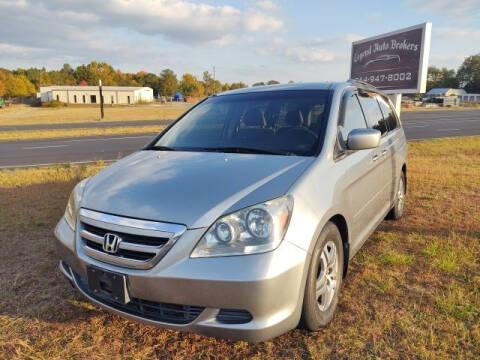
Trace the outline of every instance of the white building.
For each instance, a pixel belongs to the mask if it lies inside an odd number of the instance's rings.
[[[41,98],[41,102],[45,102],[55,100],[66,103],[73,104],[95,104],[100,103],[100,95],[98,86],[48,86],[46,87],[40,87],[40,90],[37,94],[37,98]],[[153,102],[153,90],[149,87],[133,87],[111,86],[102,86],[102,93],[105,104],[135,104],[139,102]]]
[[[461,95],[460,98],[461,101],[470,102],[475,102],[480,103],[480,94],[463,94],[465,95]]]
[[[428,92],[423,96],[427,98],[446,97],[455,96],[459,97],[463,95],[466,95],[466,91],[464,89],[444,88],[433,88],[428,91]]]

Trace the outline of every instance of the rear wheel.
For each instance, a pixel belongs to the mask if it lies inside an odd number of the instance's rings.
[[[337,305],[343,277],[343,247],[340,232],[335,224],[328,222],[322,231],[313,250],[305,291],[302,313],[302,324],[307,330],[315,331],[322,327],[326,326],[332,319]]]
[[[396,194],[394,206],[390,211],[387,216],[388,219],[396,220],[400,219],[403,215],[404,206],[405,198],[405,174],[402,170],[402,174],[399,180],[399,182]]]

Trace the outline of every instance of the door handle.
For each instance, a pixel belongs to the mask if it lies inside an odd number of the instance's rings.
[[[383,149],[382,154],[382,156],[387,156],[385,155],[389,152],[388,151],[387,149]]]
[[[374,162],[377,161],[379,157],[378,154],[376,154],[372,157],[372,161]]]

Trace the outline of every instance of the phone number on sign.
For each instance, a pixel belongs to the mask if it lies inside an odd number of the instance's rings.
[[[365,81],[370,83],[379,82],[403,81],[407,80],[407,81],[412,79],[412,73],[410,72],[404,72],[400,73],[395,73],[385,74],[356,77],[355,80]]]

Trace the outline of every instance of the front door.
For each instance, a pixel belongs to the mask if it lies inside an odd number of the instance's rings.
[[[347,93],[344,97],[342,111],[338,124],[338,149],[335,166],[340,175],[339,180],[339,191],[344,194],[343,200],[347,205],[351,225],[349,233],[352,253],[356,251],[377,224],[379,217],[378,212],[384,201],[384,186],[381,153],[380,148],[352,151],[347,149],[347,140],[349,132],[354,129],[368,128],[356,93]]]
[[[376,210],[378,223],[383,219],[390,207],[390,199],[392,184],[392,174],[393,170],[392,159],[392,153],[391,144],[392,140],[389,135],[387,124],[384,118],[379,105],[376,94],[362,92],[359,96],[360,103],[364,112],[368,127],[379,130],[382,135],[379,147],[378,148],[378,157],[376,161],[379,168],[379,176],[381,180],[380,190],[381,194],[381,199]]]

